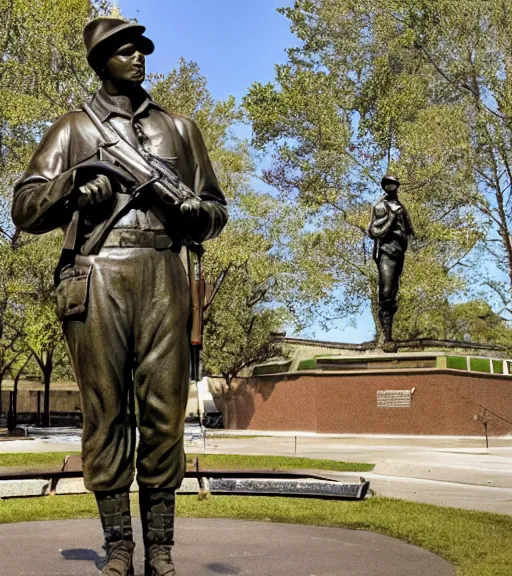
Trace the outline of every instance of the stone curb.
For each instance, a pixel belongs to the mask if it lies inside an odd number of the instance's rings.
[[[48,496],[50,492],[51,481],[39,479],[29,480],[4,480],[0,481],[0,499],[27,497]],[[90,493],[85,487],[83,478],[66,478],[58,481],[54,494],[59,495],[85,494]],[[198,494],[200,490],[199,482],[193,478],[185,478],[177,492],[181,494]],[[139,487],[135,480],[130,487],[131,492],[138,492]]]
[[[56,495],[73,494],[79,494],[90,493],[85,487],[83,478],[70,478],[68,479],[61,479],[57,484],[55,492]],[[198,494],[200,489],[198,481],[193,478],[184,478],[180,487],[177,491],[177,493],[186,494]],[[130,487],[130,492],[139,492],[139,486],[135,480]]]
[[[0,481],[0,498],[4,499],[6,498],[44,496],[48,495],[50,488],[50,480],[35,479],[33,480],[6,480]]]
[[[199,483],[195,478],[184,478],[180,487],[177,491],[178,494],[244,494],[293,495],[337,497],[355,499],[364,499],[369,488],[369,482],[343,482],[331,480],[307,479],[215,478],[202,477]],[[50,493],[50,480],[35,479],[37,480],[10,480],[0,481],[0,498],[10,498],[46,496]],[[58,495],[86,494],[90,492],[86,489],[82,478],[66,478],[59,480],[53,494]],[[135,480],[131,486],[131,492],[137,492],[139,488]]]

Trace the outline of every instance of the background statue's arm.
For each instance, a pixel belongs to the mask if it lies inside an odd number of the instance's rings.
[[[390,210],[387,207],[383,202],[379,202],[374,208],[373,206],[370,226],[368,230],[368,235],[373,239],[378,239],[383,237],[390,229],[394,221],[396,215]]]
[[[31,159],[28,168],[19,181],[15,184],[12,208],[12,218],[15,225],[21,230],[38,234],[46,232],[68,224],[71,218],[72,210],[67,201],[73,190],[74,171],[68,166],[68,156],[70,133],[69,122],[66,115],[55,122],[46,133]]]
[[[223,193],[220,188],[215,174],[201,133],[196,123],[192,120],[188,120],[187,126],[190,139],[190,143],[194,158],[195,166],[194,191],[200,196],[204,225],[203,232],[199,241],[204,241],[218,236],[226,224],[228,219],[228,215],[226,207],[226,201]]]
[[[412,222],[408,213],[404,207],[404,211],[406,226],[406,231],[407,235],[413,236],[415,239],[416,235],[415,230],[412,224]]]

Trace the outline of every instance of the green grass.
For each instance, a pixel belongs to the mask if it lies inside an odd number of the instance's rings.
[[[465,370],[467,370],[467,361],[466,357],[458,356],[447,356],[446,360],[448,369]]]
[[[496,374],[502,374],[504,373],[503,366],[503,361],[498,360],[494,360],[492,361],[493,367],[493,372]]]
[[[471,371],[490,373],[490,360],[481,358],[470,358],[470,367]]]
[[[253,434],[217,434],[210,431],[205,432],[207,439],[215,440],[220,438],[237,439],[244,439],[265,438],[271,438],[275,437],[271,435]],[[290,438],[294,438],[291,435]]]
[[[190,464],[196,456],[199,460],[199,467],[203,469],[268,469],[272,470],[279,469],[308,468],[337,471],[345,471],[364,472],[373,470],[374,465],[362,463],[352,463],[302,458],[274,456],[221,455],[211,454],[202,455],[188,454],[186,459]],[[66,452],[53,452],[55,453],[9,454],[0,454],[0,467],[9,467],[29,469],[61,469]]]
[[[0,467],[10,467],[30,469],[52,469],[54,468],[61,469],[66,455],[76,454],[80,454],[80,452],[49,452],[47,453],[12,453],[0,454]]]
[[[290,359],[289,361],[285,361],[273,363],[257,365],[253,369],[252,375],[255,376],[259,375],[284,373],[288,372],[290,366],[292,362]]]
[[[455,565],[457,576],[512,576],[512,518],[508,516],[440,507],[397,500],[388,498],[374,497],[361,502],[351,502],[304,499],[229,496],[212,496],[200,502],[196,496],[177,495],[177,513],[178,517],[201,518],[226,518],[285,523],[295,523],[366,530],[391,536],[421,547],[439,555]],[[0,523],[43,520],[98,517],[93,495],[82,495],[8,500],[0,501]],[[137,514],[137,494],[132,496],[132,512]]]
[[[305,359],[300,361],[297,368],[297,371],[310,370],[315,370],[317,367],[317,362],[316,358],[312,358],[308,359]]]
[[[357,463],[315,459],[290,457],[272,456],[222,455],[207,454],[198,456],[200,468],[209,469],[251,469],[278,470],[302,468],[327,470],[336,471],[344,471],[365,472],[373,470],[374,464]]]

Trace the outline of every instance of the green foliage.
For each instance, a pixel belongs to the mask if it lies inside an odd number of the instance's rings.
[[[40,238],[19,235],[14,229],[10,216],[10,201],[13,183],[24,169],[43,131],[53,119],[80,104],[97,86],[97,79],[86,63],[81,32],[85,22],[94,16],[109,13],[109,2],[105,0],[33,0],[0,0],[2,19],[0,23],[0,252],[0,382],[8,371],[15,378],[20,370],[41,371],[46,385],[46,402],[51,374],[55,365],[69,373],[61,330],[55,317],[52,278],[61,242],[60,233]]]
[[[297,259],[294,247],[303,232],[303,211],[290,206],[282,206],[271,194],[255,193],[251,179],[254,173],[254,162],[247,142],[235,137],[234,128],[242,119],[242,113],[233,98],[215,102],[207,89],[207,83],[195,63],[181,59],[177,67],[166,76],[151,77],[151,94],[157,102],[170,111],[192,117],[198,124],[202,132],[220,184],[228,199],[230,220],[220,237],[207,243],[203,269],[205,277],[213,291],[213,300],[206,310],[204,364],[206,374],[222,375],[229,384],[235,376],[253,364],[260,363],[283,353],[282,347],[273,339],[273,333],[282,329],[284,325],[302,325],[314,317],[315,303],[322,299],[322,275],[318,276],[311,264],[304,265]]]
[[[109,2],[102,0],[32,0],[0,0],[1,19],[0,24],[0,133],[1,140],[0,159],[1,184],[8,195],[10,185],[24,167],[48,122],[67,111],[77,107],[97,86],[97,80],[85,60],[82,33],[85,22],[92,17],[107,13],[109,9]]]
[[[398,327],[405,321],[411,334],[418,336],[463,341],[470,341],[484,344],[497,345],[510,349],[512,341],[512,330],[508,322],[495,312],[487,301],[476,299],[458,304],[451,304],[447,301],[441,302],[434,308],[419,307],[414,315],[412,310],[409,318],[405,320],[403,314],[396,319]]]
[[[279,189],[281,201],[305,205],[310,215],[311,236],[305,239],[315,264],[338,288],[339,299],[331,306],[331,318],[353,316],[369,303],[376,320],[376,272],[366,231],[370,216],[369,207],[377,198],[380,178],[384,172],[395,172],[402,180],[401,196],[410,213],[417,232],[406,259],[395,336],[403,339],[442,333],[446,327],[431,320],[446,302],[467,297],[479,285],[497,294],[502,314],[507,308],[512,286],[512,258],[509,205],[512,182],[510,167],[510,114],[512,107],[509,58],[512,11],[504,9],[502,1],[465,0],[461,3],[381,0],[297,0],[292,7],[282,9],[300,43],[288,51],[288,63],[276,67],[275,82],[265,85],[254,83],[243,103],[253,126],[255,146],[273,152],[272,166],[264,174],[265,180]],[[505,280],[487,279],[487,269],[473,268],[476,245],[486,250]]]
[[[0,367],[13,368],[20,352],[32,356],[27,370],[33,371],[36,364],[48,382],[54,367],[62,374],[70,374],[60,328],[55,318],[52,273],[57,260],[61,239],[59,234],[35,238],[16,235],[8,214],[12,184],[26,164],[45,127],[57,116],[80,105],[99,85],[85,60],[81,34],[84,23],[92,16],[108,13],[110,3],[85,0],[38,0],[34,3],[4,1],[7,16],[0,24],[0,48],[4,57],[0,64],[0,117],[4,118],[0,126],[1,155],[0,180],[5,197],[0,224],[4,237],[0,245],[6,256],[3,262],[5,304],[0,309],[10,315],[9,330],[4,329],[3,362]],[[215,103],[196,64],[182,60],[169,74],[150,78],[150,89],[156,100],[170,111],[193,117],[201,128],[222,188],[229,199],[231,220],[225,235],[210,244],[204,262],[205,276],[214,288],[214,298],[207,312],[205,364],[207,371],[225,374],[228,381],[246,366],[279,354],[281,349],[273,340],[272,333],[288,322],[299,322],[300,306],[310,314],[310,306],[304,303],[305,275],[301,270],[301,279],[284,247],[293,242],[301,227],[301,213],[281,210],[273,196],[256,194],[250,187],[254,166],[248,143],[235,137],[232,129],[243,117],[233,97]]]

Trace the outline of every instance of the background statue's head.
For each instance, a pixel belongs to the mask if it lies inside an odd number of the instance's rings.
[[[109,81],[119,89],[128,89],[141,85],[145,78],[145,55],[151,54],[154,50],[154,43],[143,34],[145,30],[144,26],[115,17],[101,17],[92,20],[86,24],[83,33],[88,62],[93,69],[104,82]]]
[[[386,175],[382,178],[381,185],[385,192],[392,195],[397,193],[400,186],[400,182],[396,176],[390,175]]]

